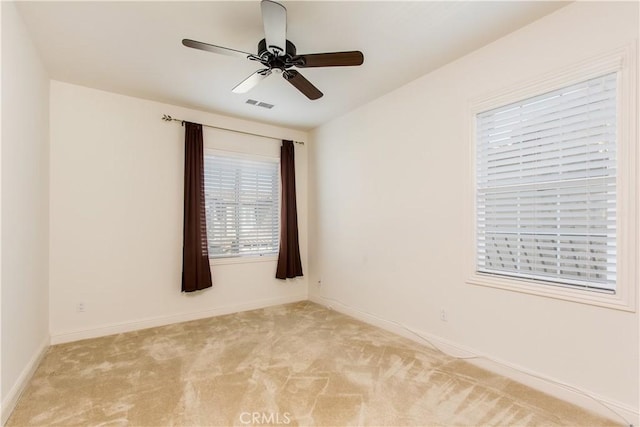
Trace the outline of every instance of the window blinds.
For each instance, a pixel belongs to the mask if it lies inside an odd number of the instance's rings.
[[[273,254],[278,253],[279,243],[279,164],[277,160],[257,160],[230,156],[205,153],[205,193],[208,247],[211,258]]]
[[[613,73],[478,114],[476,118],[477,146],[476,195],[477,219],[477,268],[479,272],[533,279],[610,292],[615,291],[616,281],[616,109],[617,73]]]

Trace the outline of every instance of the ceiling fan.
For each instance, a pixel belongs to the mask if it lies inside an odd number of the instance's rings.
[[[361,65],[364,61],[364,57],[361,51],[352,51],[298,55],[294,44],[286,39],[286,8],[277,2],[269,0],[261,0],[261,7],[265,37],[258,44],[258,54],[254,54],[183,38],[182,44],[188,47],[220,54],[244,58],[259,62],[264,68],[258,70],[232,89],[236,93],[246,93],[274,72],[282,74],[283,78],[289,82],[309,99],[316,100],[323,96],[323,93],[297,71],[290,68],[295,67],[299,68],[322,67],[351,66]]]

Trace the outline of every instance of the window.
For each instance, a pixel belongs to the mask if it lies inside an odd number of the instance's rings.
[[[615,292],[616,278],[616,106],[617,72],[599,77],[478,114],[477,119],[477,227],[477,266],[479,272],[533,279],[602,291]]]
[[[473,208],[471,216],[473,229],[468,283],[635,312],[639,270],[636,260],[639,252],[638,217],[639,192],[637,123],[636,46],[628,45],[575,65],[471,101],[471,133]]]
[[[205,149],[205,190],[208,248],[210,258],[217,258],[276,255],[279,247],[279,159],[236,156]]]

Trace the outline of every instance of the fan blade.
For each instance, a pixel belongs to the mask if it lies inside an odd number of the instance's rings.
[[[361,51],[349,51],[347,52],[321,53],[315,54],[298,55],[293,58],[291,62],[300,62],[295,65],[300,68],[313,67],[324,67],[347,66],[358,66],[363,64],[364,57]]]
[[[271,70],[267,69],[263,69],[257,71],[251,75],[232,89],[232,92],[237,93],[246,93],[252,89],[263,80],[271,74]]]
[[[246,58],[254,56],[253,54],[233,49],[218,46],[196,41],[188,39],[183,39],[182,44],[187,47],[211,52],[225,55],[237,57]]]
[[[285,53],[286,45],[286,17],[287,19],[286,8],[282,5],[270,0],[262,0],[261,5],[262,14],[267,50],[278,56]]]
[[[283,73],[283,77],[288,81],[301,92],[310,99],[313,100],[319,99],[324,94],[320,91],[311,83],[298,72],[294,70],[288,70]]]

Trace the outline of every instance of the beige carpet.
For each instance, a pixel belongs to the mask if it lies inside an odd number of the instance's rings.
[[[46,425],[112,426],[233,426],[254,425],[307,426],[450,426],[557,426],[596,426],[614,423],[521,385],[410,341],[309,302],[303,302],[60,345],[51,347],[8,422],[7,426]]]

